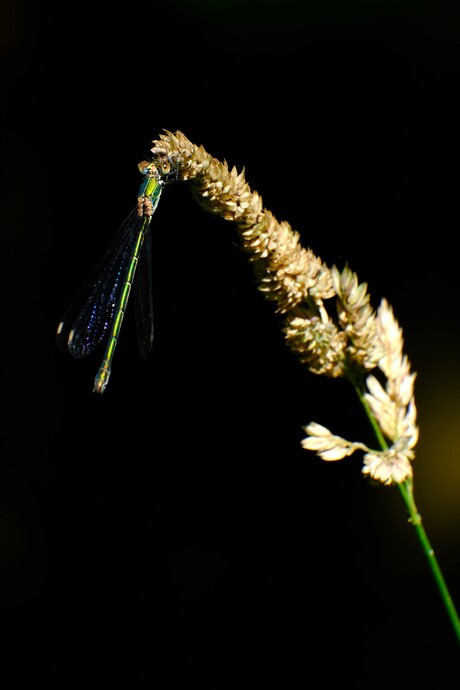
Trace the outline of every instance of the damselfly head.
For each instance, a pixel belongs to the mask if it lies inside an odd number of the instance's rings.
[[[154,156],[154,161],[142,161],[138,166],[140,173],[147,177],[154,177],[164,184],[174,181],[177,181],[178,177],[178,169],[167,155],[162,154]]]
[[[153,162],[149,161],[141,161],[138,166],[138,168],[141,174],[147,177],[159,177],[159,173],[157,167]]]

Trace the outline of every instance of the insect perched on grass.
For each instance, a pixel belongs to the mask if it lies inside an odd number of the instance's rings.
[[[138,167],[144,178],[139,189],[137,206],[123,223],[107,251],[89,277],[84,286],[66,311],[57,329],[57,340],[59,348],[77,358],[81,358],[91,354],[108,334],[108,341],[103,360],[94,381],[94,392],[101,393],[105,391],[110,377],[112,362],[133,282],[136,316],[137,337],[141,355],[146,359],[151,352],[154,336],[152,284],[150,223],[160,198],[164,185],[177,178],[177,171],[171,160],[165,156],[156,156],[152,162],[142,161]]]

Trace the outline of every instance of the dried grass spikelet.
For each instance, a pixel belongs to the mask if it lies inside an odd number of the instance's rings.
[[[289,312],[285,319],[286,323],[284,330],[287,342],[291,350],[299,356],[301,362],[307,366],[309,370],[316,374],[337,377],[345,375],[344,358],[346,343],[346,334],[338,329],[328,315],[325,309],[315,310],[298,307]]]
[[[337,309],[339,322],[341,327],[348,337],[348,356],[351,361],[366,370],[370,370],[376,367],[379,361],[384,354],[384,348],[380,338],[376,315],[371,306],[366,282],[359,284],[357,276],[346,266],[341,273],[335,266],[331,270],[334,287],[337,295]]]
[[[357,449],[365,450],[363,473],[384,484],[401,483],[413,476],[412,462],[415,456],[414,449],[418,439],[417,415],[414,394],[415,374],[410,372],[410,364],[408,359],[403,353],[403,344],[402,333],[386,300],[382,300],[375,322],[381,347],[384,353],[379,360],[378,367],[385,377],[384,387],[374,375],[368,375],[366,382],[367,392],[363,395],[375,420],[389,443],[388,447],[383,450],[373,450],[361,443],[352,442],[334,435],[326,428],[313,422],[306,426],[307,437],[302,441],[302,447],[313,450],[324,460],[337,460],[349,455]]]

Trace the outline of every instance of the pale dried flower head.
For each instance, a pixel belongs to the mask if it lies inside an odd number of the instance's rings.
[[[381,451],[370,450],[365,444],[349,441],[334,435],[323,426],[312,423],[306,427],[308,436],[302,443],[303,447],[317,452],[323,459],[334,460],[342,458],[357,450],[365,451],[363,472],[383,483],[401,482],[413,475],[411,465],[418,436],[413,390],[415,375],[410,373],[410,364],[403,352],[402,333],[387,302],[383,300],[377,314],[372,309],[366,283],[358,283],[357,275],[346,266],[341,272],[335,267],[329,269],[310,249],[302,247],[299,234],[286,221],[280,222],[264,207],[260,195],[250,189],[243,172],[212,157],[203,147],[194,145],[180,132],[173,133],[166,131],[153,143],[152,156],[167,157],[178,170],[178,179],[188,180],[199,203],[208,211],[234,223],[238,229],[243,249],[247,252],[253,265],[259,289],[284,318],[284,333],[289,347],[312,372],[333,377],[361,374],[378,366],[385,379],[383,386],[373,374],[367,377],[367,391],[363,397],[384,436],[388,439],[390,446]],[[331,316],[324,303],[335,297],[337,313]]]

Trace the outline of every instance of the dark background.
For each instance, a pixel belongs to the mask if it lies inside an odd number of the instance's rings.
[[[393,306],[417,380],[416,393],[421,436],[414,465],[416,501],[455,602],[460,606],[460,523],[458,307],[459,13],[446,3],[258,1],[131,3],[2,2],[2,261],[0,531],[2,686],[5,690],[43,682],[50,689],[119,687],[130,688],[340,687],[449,690],[458,687],[459,648],[397,489],[371,486],[362,475],[359,455],[330,465],[301,449],[302,427],[312,419],[353,440],[373,441],[350,385],[309,375],[287,349],[271,306],[260,296],[232,225],[202,212],[183,184],[166,189],[152,223],[156,337],[153,355],[147,364],[138,355],[132,315],[128,309],[108,391],[100,398],[90,392],[103,353],[78,362],[56,349],[55,330],[62,313],[134,204],[139,180],[137,166],[163,128],[183,131],[190,140],[241,169],[278,219],[286,219],[328,265],[347,263],[369,287],[375,308],[384,295]]]

